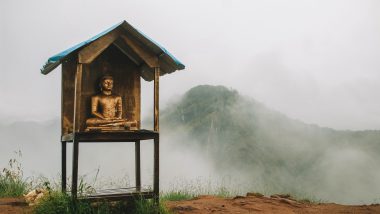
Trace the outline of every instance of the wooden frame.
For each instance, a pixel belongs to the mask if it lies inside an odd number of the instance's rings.
[[[46,75],[62,63],[61,124],[61,149],[62,191],[66,192],[67,180],[67,144],[72,143],[73,147],[72,188],[71,193],[73,197],[77,199],[79,155],[80,144],[90,142],[98,143],[109,142],[135,142],[135,161],[136,187],[117,190],[105,190],[101,194],[85,196],[89,200],[120,200],[133,197],[154,198],[157,205],[159,198],[159,80],[160,76],[184,69],[185,65],[183,64],[163,47],[125,21],[123,21],[94,36],[49,58],[41,69],[41,73]],[[154,139],[154,173],[153,190],[144,190],[141,186],[141,163],[140,144],[149,139]],[[141,79],[148,81],[154,81],[153,131],[141,130]],[[106,84],[111,85],[111,78],[114,83],[110,90],[105,88]],[[105,107],[107,114],[102,114],[102,107],[107,105],[112,107]],[[102,82],[101,91],[99,81],[104,77],[108,77]],[[101,99],[103,95],[112,96]],[[107,118],[111,121],[101,121]],[[116,108],[112,110],[114,103]],[[116,117],[113,112],[116,109]]]
[[[137,186],[130,188],[135,191],[126,192],[116,189],[111,192],[102,193],[104,194],[87,195],[85,200],[110,200],[134,198],[134,197],[139,196],[146,198],[153,198],[157,204],[159,200],[159,133],[154,131],[140,130],[141,131],[131,132],[100,133],[79,132],[74,134],[71,139],[67,138],[67,141],[61,141],[62,149],[62,185],[61,187],[63,192],[66,192],[66,159],[67,143],[73,143],[72,182],[72,187],[71,191],[72,197],[76,199],[78,197],[77,192],[78,182],[79,148],[80,143],[85,143],[124,142],[135,142],[135,170],[136,176],[135,185]],[[154,173],[153,190],[142,189],[141,184],[141,167],[140,144],[141,140],[148,140],[150,139],[154,140]]]
[[[90,195],[86,196],[86,200],[101,200],[99,199],[114,200],[132,198],[138,195],[147,198],[153,198],[157,204],[159,200],[159,82],[160,70],[158,63],[154,64],[154,57],[150,57],[151,62],[150,66],[154,66],[154,81],[154,131],[143,130],[118,132],[84,132],[82,124],[84,119],[83,110],[84,106],[83,93],[87,93],[88,89],[83,84],[84,79],[88,79],[90,64],[85,64],[80,62],[94,62],[94,58],[80,55],[85,52],[78,53],[78,61],[73,57],[68,65],[62,68],[65,69],[74,68],[73,62],[76,62],[76,72],[70,72],[76,76],[70,77],[65,74],[63,69],[63,80],[75,80],[73,86],[66,87],[63,82],[62,89],[69,88],[68,92],[73,92],[74,98],[72,102],[74,108],[72,112],[73,118],[72,131],[62,132],[61,145],[61,149],[62,191],[66,193],[67,161],[67,143],[73,143],[72,168],[72,174],[71,195],[75,200],[78,196],[78,180],[79,152],[80,144],[90,142],[96,143],[111,142],[135,142],[135,163],[136,185],[132,191],[126,192],[125,188],[121,191],[116,190],[108,191],[104,194]],[[154,140],[154,170],[153,191],[141,189],[141,166],[140,145],[142,141],[151,139]],[[62,98],[63,106],[62,115],[64,119],[71,111],[64,110],[66,100],[68,95],[63,92]],[[136,93],[138,105],[138,117],[140,117],[140,89]],[[93,48],[88,45],[87,49]],[[103,47],[98,47],[104,51]],[[140,88],[139,81],[137,87]],[[131,47],[134,49],[139,47]],[[99,57],[98,52],[96,56]],[[64,125],[64,121],[61,123]]]

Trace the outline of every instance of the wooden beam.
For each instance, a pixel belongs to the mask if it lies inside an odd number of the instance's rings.
[[[158,57],[152,53],[147,51],[147,50],[140,46],[139,44],[128,37],[122,34],[121,33],[121,38],[123,38],[126,44],[138,55],[145,61],[148,66],[152,68],[159,67],[159,64]]]
[[[135,143],[135,167],[136,185],[136,189],[137,191],[141,191],[141,164],[140,147],[140,140],[136,140]]]
[[[123,41],[125,40],[121,38],[117,38],[119,39],[115,40],[113,44],[123,53],[137,65],[140,65],[143,61],[134,51],[130,49],[128,45]]]
[[[154,180],[153,184],[154,200],[155,205],[158,206],[159,204],[159,135],[154,138]]]
[[[154,71],[154,131],[159,131],[159,84],[160,68],[158,67],[156,67]]]
[[[71,190],[72,198],[75,199],[77,198],[78,179],[78,168],[79,162],[78,164],[79,158],[79,141],[74,138],[73,143],[73,153],[72,170],[72,183]]]
[[[68,144],[64,141],[62,141],[61,144],[61,191],[64,193],[66,193],[66,178],[67,180],[66,171],[67,167],[66,166],[66,148],[66,144]]]
[[[81,104],[82,85],[82,84],[83,64],[79,64],[81,63],[77,64],[77,69],[75,77],[75,85],[74,104],[74,129],[73,127],[74,132],[79,132],[81,127],[80,120],[81,113],[80,109],[81,107],[80,102]]]
[[[79,63],[88,64],[90,63],[108,47],[118,38],[120,34],[120,30],[114,30],[100,38],[96,40],[80,51],[79,52],[78,57],[79,55]]]

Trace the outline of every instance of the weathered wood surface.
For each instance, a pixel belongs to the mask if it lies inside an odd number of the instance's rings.
[[[151,67],[151,68],[158,67],[159,65],[158,57],[152,52],[149,51],[135,41],[131,39],[131,38],[127,36],[122,34],[121,37],[122,38],[123,38],[126,44],[138,55],[145,61],[147,65]]]
[[[88,64],[90,63],[97,57],[108,47],[118,38],[120,34],[120,29],[116,29],[91,43],[87,46],[80,50],[78,54],[79,63]]]
[[[74,108],[75,86],[75,77],[77,66],[77,57],[72,57],[63,62],[62,67],[62,75],[61,98],[61,135],[63,136],[69,133],[73,133],[74,113]]]
[[[160,134],[157,132],[146,130],[140,130],[138,131],[133,131],[127,132],[129,131],[117,132],[83,132],[75,133],[75,137],[78,140],[82,143],[91,142],[91,143],[106,142],[134,142],[137,140],[146,140],[153,139]],[[65,138],[67,142],[72,142],[74,137],[69,135]]]
[[[156,67],[154,71],[154,131],[159,131],[159,84],[160,68],[158,67]]]
[[[81,130],[81,119],[82,119],[84,115],[82,115],[82,107],[81,109],[82,103],[82,86],[83,64],[78,64],[77,67],[77,69],[75,77],[75,87],[74,106],[74,130],[77,131]]]
[[[117,201],[131,199],[138,199],[142,198],[147,199],[154,198],[154,192],[149,189],[143,189],[135,187],[131,187],[129,188],[110,189],[104,190],[100,190],[93,194],[85,195],[85,197],[81,199],[83,200],[94,201],[105,201],[103,200],[112,201]]]

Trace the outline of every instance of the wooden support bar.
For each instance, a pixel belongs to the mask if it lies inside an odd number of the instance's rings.
[[[67,143],[64,141],[62,141],[61,144],[61,190],[64,194],[66,191],[66,178],[67,180],[66,169],[67,169],[66,166],[66,147]]]
[[[159,84],[160,68],[158,67],[156,67],[154,71],[154,131],[159,131]]]
[[[137,191],[140,191],[141,189],[141,165],[140,148],[140,140],[136,140],[138,141],[135,141],[135,169],[136,183],[136,187]]]
[[[79,143],[74,136],[73,147],[73,154],[72,171],[72,183],[71,192],[73,199],[76,199],[77,197],[78,179],[78,167],[79,147]]]
[[[159,201],[159,135],[154,138],[154,176],[153,191],[155,196],[154,197],[155,204],[158,205]]]
[[[77,70],[75,78],[75,85],[74,104],[74,132],[79,132],[81,128],[80,125],[80,116],[81,112],[80,110],[81,106],[80,105],[81,101],[82,87],[82,80],[83,68],[83,64],[78,64],[77,66]]]

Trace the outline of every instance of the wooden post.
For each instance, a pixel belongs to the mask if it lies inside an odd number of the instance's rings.
[[[154,70],[154,131],[159,131],[159,83],[160,69],[159,67],[155,67]]]
[[[72,172],[72,185],[71,190],[72,196],[75,200],[77,198],[78,178],[78,169],[79,143],[76,138],[76,132],[79,132],[81,128],[80,125],[80,116],[81,112],[80,110],[81,106],[80,104],[81,102],[82,84],[83,64],[79,63],[77,65],[77,70],[75,78],[75,87],[74,108],[74,112],[73,143],[73,151]]]
[[[79,143],[74,137],[73,142],[73,154],[72,171],[72,183],[71,192],[73,199],[76,199],[77,197],[78,179],[78,166],[79,148]]]
[[[159,203],[159,133],[154,139],[154,182],[153,187],[154,195],[154,200],[157,206]]]
[[[61,144],[61,190],[64,194],[66,191],[66,159],[66,145],[67,145],[66,141],[62,141]]]
[[[81,104],[82,84],[83,64],[78,63],[75,78],[75,85],[74,104],[74,123],[73,127],[74,133],[75,136],[75,132],[79,132],[81,128],[80,119],[81,113],[80,108],[81,110]]]
[[[136,185],[136,189],[137,191],[141,191],[141,166],[140,149],[140,140],[136,140],[135,143],[135,167]]]

